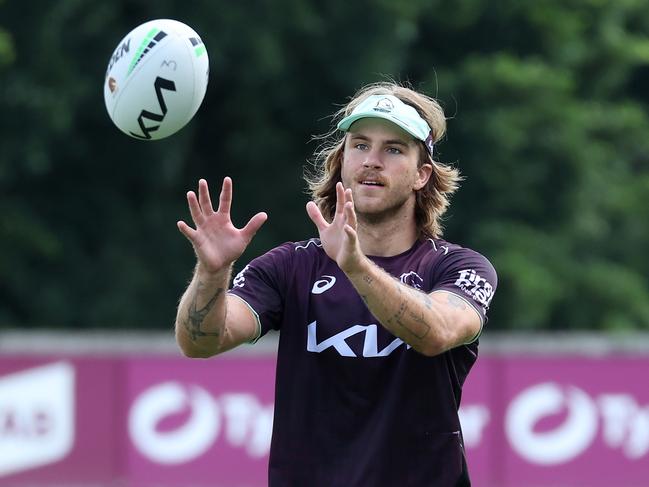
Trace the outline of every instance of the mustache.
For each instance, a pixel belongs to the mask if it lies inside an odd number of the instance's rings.
[[[357,182],[366,181],[374,181],[386,187],[387,182],[380,174],[375,171],[363,171],[357,178]]]

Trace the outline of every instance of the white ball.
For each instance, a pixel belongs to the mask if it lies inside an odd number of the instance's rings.
[[[187,25],[171,19],[158,19],[141,24],[124,37],[115,50],[109,61],[104,84],[104,100],[111,119],[120,130],[135,138],[145,140],[158,140],[173,134],[187,124],[195,114],[204,98],[207,87],[209,72],[209,62],[206,49],[197,33]]]

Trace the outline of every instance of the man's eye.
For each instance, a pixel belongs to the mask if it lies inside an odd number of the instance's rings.
[[[401,150],[395,147],[391,147],[387,149],[387,152],[391,154],[401,154],[402,152]]]
[[[365,144],[363,143],[359,143],[355,145],[355,148],[361,150],[367,150],[368,148],[369,147]]]

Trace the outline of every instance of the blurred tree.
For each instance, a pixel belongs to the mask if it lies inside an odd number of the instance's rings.
[[[304,211],[303,167],[316,145],[310,138],[329,129],[329,115],[361,85],[391,76],[441,99],[450,118],[448,139],[439,147],[442,161],[456,162],[468,179],[453,202],[447,224],[447,239],[476,248],[492,259],[502,279],[488,326],[507,329],[573,328],[622,329],[649,328],[649,259],[643,250],[649,245],[649,141],[648,134],[649,11],[641,0],[540,0],[536,2],[463,0],[457,2],[365,0],[361,1],[253,0],[246,2],[117,0],[109,3],[89,0],[32,1],[27,8],[19,2],[0,2],[0,99],[2,140],[0,150],[0,326],[91,327],[172,327],[176,302],[193,268],[191,248],[175,228],[175,220],[188,218],[184,193],[205,176],[216,195],[223,175],[235,178],[233,218],[241,226],[255,211],[266,210],[271,216],[237,266],[282,241],[306,238],[315,233]],[[124,34],[145,20],[166,17],[185,21],[201,34],[210,55],[211,77],[206,99],[194,120],[179,133],[163,141],[147,143],[128,138],[112,126],[103,106],[102,87],[108,57]]]
[[[456,52],[454,42],[448,43],[436,75],[445,80],[441,87],[452,94],[459,104],[449,137],[452,149],[470,180],[458,197],[454,211],[459,216],[448,227],[458,239],[488,251],[500,273],[501,289],[491,317],[492,323],[509,328],[581,328],[620,329],[649,328],[649,262],[643,250],[649,242],[649,147],[646,91],[629,90],[634,77],[647,74],[649,43],[644,34],[649,26],[649,10],[644,2],[632,0],[619,2],[545,0],[533,3],[499,2],[498,7],[472,1],[473,28]],[[457,32],[446,31],[461,23],[451,16],[447,23],[420,39],[421,45],[435,45],[444,37],[458,38]],[[480,209],[471,225],[466,225],[466,215],[479,204]]]

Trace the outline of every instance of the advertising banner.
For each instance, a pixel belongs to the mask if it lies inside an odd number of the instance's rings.
[[[235,359],[224,356],[209,360],[194,361],[187,359],[170,360],[153,358],[146,361],[131,359],[126,362],[129,373],[123,389],[124,399],[127,405],[123,442],[126,454],[124,470],[131,485],[140,487],[201,485],[219,487],[262,486],[266,484],[268,456],[272,429],[274,386],[274,358]]]
[[[649,358],[609,357],[604,358],[564,357],[528,358],[510,356],[497,358],[483,357],[467,380],[461,411],[469,464],[475,485],[489,487],[505,486],[518,487],[566,486],[583,487],[615,486],[638,487],[649,485]]]
[[[272,426],[275,359],[271,356],[226,356],[199,361],[173,356],[128,356],[104,357],[0,357],[0,485],[10,487],[98,486],[125,487],[264,487]],[[473,484],[478,487],[594,487],[605,486],[634,487],[647,486],[649,479],[649,357],[557,357],[481,356],[465,385],[461,413],[466,448]]]

